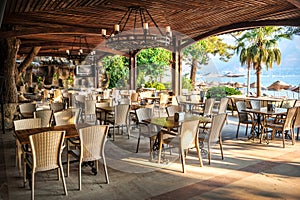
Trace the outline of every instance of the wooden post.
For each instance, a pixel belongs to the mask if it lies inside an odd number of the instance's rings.
[[[129,64],[130,76],[129,81],[130,79],[130,88],[131,90],[135,90],[136,88],[137,70],[137,65],[136,56],[138,51],[131,51],[129,54]]]

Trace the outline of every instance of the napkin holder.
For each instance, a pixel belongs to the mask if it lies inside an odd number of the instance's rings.
[[[184,119],[184,117],[185,113],[183,112],[176,112],[174,115],[174,121],[176,122],[185,120]]]

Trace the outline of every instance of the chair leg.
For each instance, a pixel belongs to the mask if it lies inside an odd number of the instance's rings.
[[[78,177],[78,185],[80,191],[81,189],[81,164],[82,164],[80,160],[79,164]]]
[[[137,145],[136,149],[136,153],[138,153],[140,141],[141,127],[139,127],[139,133]]]
[[[180,158],[181,156],[182,170],[184,174],[185,172],[185,158],[184,151],[182,148],[181,153]]]
[[[220,139],[220,142],[219,142],[221,154],[222,160],[224,160],[223,149],[222,145],[222,141]]]
[[[200,143],[196,142],[196,147],[198,158],[200,163],[200,167],[204,167],[203,166],[202,158],[199,146],[199,144]]]
[[[245,136],[247,136],[248,132],[248,124],[246,124],[246,131]]]
[[[33,169],[32,171],[31,185],[31,199],[34,200],[34,184],[35,180],[34,179],[35,175],[35,171]]]
[[[105,173],[106,183],[109,184],[108,172],[107,169],[106,160],[104,154],[102,155],[103,163],[104,171]]]
[[[236,138],[238,138],[239,129],[240,127],[240,123],[238,123],[237,131],[236,134]]]
[[[60,167],[59,168],[62,179],[62,181],[64,189],[65,195],[68,195],[67,190],[65,179],[62,165],[60,163]]]
[[[115,125],[113,125],[113,141],[115,141]]]
[[[25,187],[27,180],[27,176],[26,169],[27,171],[26,167],[26,163],[27,165],[25,158],[26,154],[22,154],[23,160],[23,183],[24,187]]]
[[[299,132],[300,128],[298,126],[297,131],[297,141],[299,138]]]
[[[283,130],[282,132],[282,136],[283,148],[285,148],[285,135]]]

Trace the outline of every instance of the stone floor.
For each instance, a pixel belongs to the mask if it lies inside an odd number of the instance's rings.
[[[106,145],[106,154],[110,183],[106,184],[101,164],[97,176],[92,175],[90,167],[84,167],[82,174],[82,191],[77,191],[77,162],[71,165],[70,177],[66,178],[68,196],[64,196],[62,182],[57,180],[56,171],[51,171],[47,173],[38,173],[36,177],[35,199],[129,199],[133,200],[150,199],[275,199],[300,199],[300,154],[299,141],[294,145],[287,141],[286,148],[282,148],[282,143],[280,139],[276,138],[268,144],[264,143],[260,144],[258,140],[248,140],[244,133],[245,128],[241,127],[239,140],[235,138],[237,123],[236,117],[229,116],[228,124],[225,125],[223,132],[223,144],[225,160],[222,160],[218,146],[213,149],[211,165],[208,166],[207,155],[203,154],[204,167],[200,168],[195,151],[191,150],[186,159],[187,173],[181,173],[181,165],[175,150],[171,155],[165,151],[164,164],[159,164],[154,161],[149,161],[149,143],[146,138],[141,141],[139,153],[135,153],[137,138],[137,129],[133,129],[130,139],[123,135],[117,135],[115,143],[109,139]],[[15,165],[14,139],[10,130],[0,136],[0,199],[30,199],[30,190],[27,184],[24,189],[21,178]]]

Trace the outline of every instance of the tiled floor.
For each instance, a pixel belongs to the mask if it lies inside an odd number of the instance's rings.
[[[148,146],[148,139],[142,140],[139,153],[135,153],[137,138],[137,131],[133,129],[131,137],[128,141],[127,136],[118,135],[115,142],[108,141],[106,147],[106,154],[110,184],[105,184],[105,178],[101,165],[98,173],[95,177],[88,166],[83,169],[82,190],[77,191],[77,163],[71,164],[71,175],[66,180],[68,191],[68,196],[64,196],[62,183],[56,179],[56,171],[37,174],[35,195],[35,199],[130,199],[134,200],[147,199],[300,199],[300,154],[299,141],[293,146],[290,141],[286,142],[286,148],[282,148],[282,142],[277,138],[268,145],[264,143],[260,144],[258,140],[252,141],[243,135],[244,127],[240,128],[240,139],[235,138],[237,119],[230,116],[228,122],[223,131],[223,144],[225,160],[221,160],[220,152],[217,145],[213,151],[211,165],[208,165],[207,158],[203,153],[204,167],[200,168],[195,151],[191,150],[186,159],[187,171],[184,175],[181,171],[181,165],[174,151],[171,156],[166,151],[164,165],[149,161]],[[22,179],[15,166],[14,139],[11,132],[7,131],[6,134],[0,134],[0,176],[1,180],[0,199],[30,199],[30,190],[28,186],[22,188]]]

